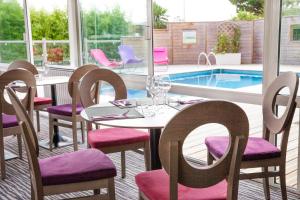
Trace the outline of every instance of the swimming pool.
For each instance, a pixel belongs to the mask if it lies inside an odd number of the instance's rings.
[[[203,71],[191,72],[172,74],[170,76],[171,81],[174,83],[186,84],[191,85],[195,85],[213,87],[223,88],[236,89],[251,86],[258,85],[262,83],[262,71],[242,70],[220,69],[214,69],[212,70],[207,70]]]

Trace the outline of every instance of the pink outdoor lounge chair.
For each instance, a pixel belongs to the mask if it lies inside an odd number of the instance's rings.
[[[157,47],[155,48],[154,49],[153,55],[154,57],[154,64],[159,65],[168,65],[168,49],[165,47]]]
[[[105,54],[101,49],[91,49],[91,51],[90,52],[92,57],[100,64],[101,64],[106,67],[117,67],[121,65],[123,63],[119,62],[113,61],[108,60],[108,59]]]

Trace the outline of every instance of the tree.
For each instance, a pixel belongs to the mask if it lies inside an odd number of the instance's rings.
[[[283,0],[282,5],[282,15],[284,16],[299,15],[300,9],[300,0]]]
[[[256,15],[263,15],[264,11],[264,0],[230,0],[231,3],[237,6],[237,12],[242,11],[247,11],[255,14]]]
[[[154,28],[157,29],[162,29],[166,28],[168,19],[167,18],[167,14],[166,16],[167,11],[168,10],[164,8],[159,5],[155,2],[153,2],[153,10],[154,24]]]

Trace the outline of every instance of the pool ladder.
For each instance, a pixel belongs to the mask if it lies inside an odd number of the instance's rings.
[[[204,56],[207,64],[210,66],[212,65],[209,59],[209,57],[213,56],[216,60],[216,57],[214,53],[212,52],[211,52],[208,54],[204,53],[206,52],[201,52],[198,56],[198,63],[197,61],[198,65],[200,64],[200,60],[202,56]]]

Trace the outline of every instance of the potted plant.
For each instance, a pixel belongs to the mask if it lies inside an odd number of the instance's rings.
[[[241,35],[239,27],[235,27],[232,36],[229,35],[225,33],[220,33],[218,36],[217,40],[217,44],[214,52],[216,57],[216,64],[219,65],[237,65],[241,64],[241,53],[239,52],[240,48],[240,35]]]

